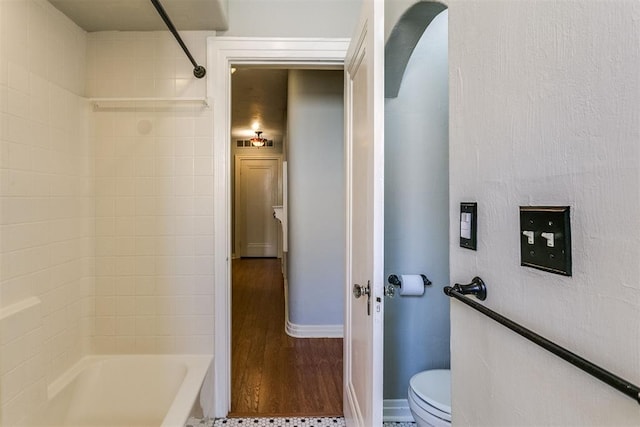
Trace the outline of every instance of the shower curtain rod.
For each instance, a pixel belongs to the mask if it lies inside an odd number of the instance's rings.
[[[206,74],[206,69],[202,66],[197,64],[187,47],[184,43],[177,30],[168,16],[162,5],[160,4],[159,0],[151,0],[158,13],[165,23],[168,28],[172,33],[194,67],[193,73],[196,78],[203,78]]]

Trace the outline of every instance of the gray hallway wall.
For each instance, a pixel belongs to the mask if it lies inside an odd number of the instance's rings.
[[[345,237],[345,195],[343,125],[343,71],[311,70],[291,70],[289,76],[288,103],[289,135],[288,152],[289,233],[288,275],[289,297],[289,317],[291,322],[298,325],[342,325],[344,308],[343,285],[344,281]]]

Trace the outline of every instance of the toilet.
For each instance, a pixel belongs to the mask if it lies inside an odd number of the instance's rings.
[[[451,379],[450,370],[441,369],[443,370],[430,370],[421,372],[414,375],[410,380],[409,384],[408,397],[409,407],[418,427],[451,427]]]

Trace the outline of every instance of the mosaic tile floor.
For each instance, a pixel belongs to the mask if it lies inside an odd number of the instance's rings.
[[[185,427],[345,427],[345,422],[343,417],[325,417],[321,418],[313,417],[291,417],[289,418],[249,418],[211,419],[200,419],[190,418]],[[399,423],[389,422],[385,422],[382,427],[415,427],[416,423],[405,422]]]

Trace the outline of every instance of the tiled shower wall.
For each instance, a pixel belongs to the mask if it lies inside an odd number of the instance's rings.
[[[205,97],[205,81],[192,78],[190,65],[168,32],[148,33],[85,33],[44,0],[0,0],[0,425],[13,425],[46,398],[46,386],[85,354],[123,352],[182,352],[203,353],[212,351],[213,197],[212,180],[211,111],[198,104],[162,103],[111,104],[93,111],[86,97]],[[206,64],[206,36],[211,33],[182,33],[198,62]]]
[[[93,168],[93,152],[88,140],[88,107],[83,97],[85,68],[86,34],[44,0],[1,0],[0,6],[0,322],[0,425],[12,425],[46,397],[46,384],[77,361],[88,348],[92,314],[94,229]]]
[[[213,201],[212,110],[198,103],[146,102],[103,104],[91,114],[92,139],[95,145],[96,243],[96,291],[94,353],[211,353],[213,348]],[[191,65],[169,32],[101,32],[89,34],[88,47],[87,94],[94,97],[205,97],[205,81],[193,77]],[[206,65],[206,40],[207,32],[188,32],[181,35],[198,63]]]

